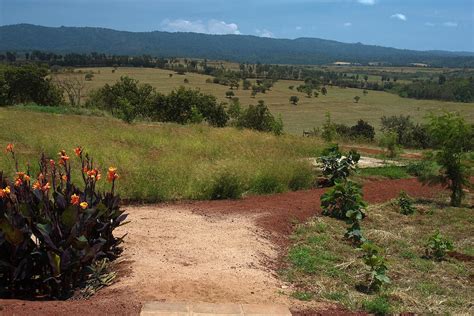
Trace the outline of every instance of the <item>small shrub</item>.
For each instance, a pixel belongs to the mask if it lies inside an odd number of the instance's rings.
[[[243,186],[238,176],[228,171],[219,174],[214,180],[210,192],[210,197],[212,200],[235,199],[240,199],[243,193]]]
[[[386,155],[391,158],[392,158],[396,157],[399,153],[400,152],[400,148],[397,141],[397,133],[393,132],[387,132],[382,135],[382,136],[379,143],[381,147],[385,148],[386,150]]]
[[[324,176],[327,177],[331,185],[338,181],[344,180],[350,176],[350,174],[356,170],[356,166],[360,158],[360,154],[353,150],[350,151],[347,156],[343,156],[339,149],[338,145],[330,145],[327,149],[323,151],[324,155],[319,158],[319,160],[322,164],[322,171]]]
[[[289,100],[293,105],[297,105],[299,101],[299,97],[295,96],[291,96],[289,99]]]
[[[100,171],[92,164],[92,160],[87,154],[83,155],[82,148],[78,147],[75,151],[81,162],[81,171],[85,186],[82,190],[70,181],[72,170],[68,155],[64,151],[60,151],[58,161],[48,159],[43,154],[39,162],[39,173],[34,181],[29,169],[24,172],[19,171],[13,145],[9,144],[7,150],[15,160],[16,172],[16,179],[12,182],[0,173],[0,260],[0,297],[41,297],[66,298],[70,296],[78,285],[87,280],[86,268],[98,260],[115,258],[120,251],[119,246],[123,238],[116,238],[112,232],[125,221],[127,215],[119,208],[120,198],[114,194],[115,181],[118,177],[115,168],[109,168],[107,179],[111,184],[111,190],[104,194],[97,192],[96,184],[101,178]]]
[[[376,297],[370,300],[365,300],[362,305],[365,310],[370,313],[377,315],[387,315],[391,313],[391,306],[389,302],[386,297],[380,296],[376,296]]]
[[[402,190],[399,195],[397,202],[400,209],[400,213],[404,215],[410,215],[414,213],[416,209],[413,205],[413,201],[411,197],[404,191]]]
[[[335,186],[321,196],[321,206],[323,210],[323,214],[332,217],[339,219],[347,219],[347,211],[362,211],[366,208],[367,204],[363,199],[362,194],[361,186],[353,181],[345,181],[343,182],[336,182]]]
[[[390,283],[390,278],[386,274],[388,269],[385,258],[381,254],[381,248],[370,242],[366,242],[360,247],[363,252],[363,260],[365,264],[369,267],[368,282],[368,290],[378,290],[385,285]]]
[[[293,297],[299,300],[304,301],[310,301],[314,296],[312,293],[304,291],[296,291],[291,294],[292,296]]]
[[[435,162],[428,160],[421,160],[423,161],[416,162],[412,162],[407,165],[407,169],[406,169],[408,173],[414,176],[422,178],[427,178],[437,174],[439,171],[440,167]]]
[[[425,245],[425,254],[427,258],[431,258],[439,261],[443,260],[446,256],[447,252],[454,250],[453,243],[447,238],[442,235],[438,229],[432,236],[430,236]]]

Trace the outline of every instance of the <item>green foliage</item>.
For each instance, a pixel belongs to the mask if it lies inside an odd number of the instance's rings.
[[[323,175],[329,179],[329,182],[332,186],[335,182],[344,180],[350,176],[352,172],[356,171],[356,166],[360,158],[360,154],[358,154],[355,150],[351,150],[347,155],[348,156],[343,156],[339,149],[338,144],[332,145],[323,151],[324,155],[319,158],[320,163],[321,161]]]
[[[427,179],[439,173],[440,166],[435,162],[429,159],[425,159],[417,162],[412,162],[407,165],[406,169],[408,173],[421,179]]]
[[[447,252],[454,250],[454,247],[452,241],[442,235],[438,229],[433,235],[429,237],[425,245],[425,254],[427,258],[432,258],[439,261],[443,260],[446,256]]]
[[[226,98],[230,98],[229,99],[235,96],[235,95],[234,91],[230,90],[226,92]]]
[[[368,312],[378,316],[381,315],[387,315],[391,314],[391,308],[392,310],[390,303],[386,297],[384,296],[377,296],[370,300],[365,300],[362,305],[364,309]]]
[[[354,99],[355,103],[358,103],[360,99],[360,96],[355,96]]]
[[[321,206],[323,210],[323,214],[329,216],[340,219],[347,220],[347,212],[352,211],[361,211],[363,214],[367,204],[364,200],[363,201],[361,186],[353,181],[347,180],[349,181],[336,182],[334,186],[321,196]]]
[[[293,173],[288,184],[288,188],[293,191],[301,190],[310,188],[313,184],[314,177],[310,169],[301,167],[302,168],[296,168]]]
[[[325,115],[326,119],[325,123],[323,125],[321,135],[323,139],[327,142],[330,142],[334,140],[337,135],[336,127],[334,123],[333,124],[331,120],[331,116],[329,112],[328,111]]]
[[[71,165],[65,152],[61,150],[59,161],[55,163],[44,155],[40,158],[38,178],[33,182],[29,167],[26,172],[20,172],[16,161],[17,171],[15,181],[10,181],[0,173],[1,196],[0,201],[0,295],[4,297],[44,297],[65,298],[71,295],[77,286],[88,277],[87,267],[104,258],[116,258],[122,238],[116,238],[113,234],[114,229],[123,224],[127,216],[119,207],[120,198],[114,194],[115,179],[118,177],[114,169],[109,169],[107,179],[111,181],[111,190],[104,194],[97,192],[96,187],[100,172],[93,164],[88,155],[83,156],[82,151],[79,147],[77,152],[81,161],[81,170],[84,186],[82,190],[71,182]],[[16,158],[13,149],[8,151]]]
[[[27,64],[19,66],[0,66],[0,106],[27,103],[33,102],[40,105],[51,106],[57,106],[63,104],[63,93],[51,80],[47,78],[48,73],[48,69],[34,64]]]
[[[467,124],[463,118],[458,114],[450,113],[446,113],[439,116],[431,115],[428,127],[437,149],[432,158],[441,168],[437,175],[425,177],[420,177],[421,180],[429,184],[440,183],[451,189],[451,206],[460,206],[464,195],[463,188],[471,186],[469,179],[471,172],[471,167],[465,163],[468,151],[474,149],[473,131],[472,126]]]
[[[400,209],[400,213],[404,215],[410,215],[415,213],[416,209],[413,204],[413,200],[406,192],[402,190],[399,194],[399,196],[397,200],[398,205]]]
[[[258,175],[253,181],[251,188],[251,191],[260,194],[269,194],[280,193],[286,190],[284,186],[275,174],[263,173]]]
[[[400,179],[409,178],[410,176],[405,167],[390,165],[386,166],[373,168],[366,168],[360,169],[359,174],[359,175],[364,177],[369,176],[383,177],[391,179]]]
[[[365,264],[369,267],[368,282],[368,290],[378,290],[382,288],[385,284],[390,284],[390,278],[386,274],[388,269],[387,264],[385,258],[381,255],[382,251],[379,247],[374,244],[370,242],[366,242],[360,247],[363,252],[363,260]]]
[[[291,96],[289,99],[289,100],[293,105],[297,105],[299,101],[299,97],[295,96]]]
[[[399,154],[400,148],[397,142],[397,134],[394,132],[387,132],[382,135],[382,136],[379,141],[379,145],[384,148],[386,149],[386,155],[391,158],[395,157]]]
[[[210,198],[213,200],[234,199],[238,199],[242,197],[243,191],[243,185],[237,175],[233,173],[228,171],[224,171],[215,178],[212,184],[210,192]]]
[[[381,119],[381,128],[382,132],[387,133],[396,133],[396,143],[401,146],[417,148],[427,148],[432,146],[432,140],[427,130],[427,126],[419,124],[415,124],[411,119],[409,115],[405,116],[401,115],[399,116],[392,116],[388,117],[384,116]]]
[[[238,127],[251,129],[264,132],[272,132],[277,135],[281,134],[283,129],[283,124],[281,118],[276,119],[270,112],[268,108],[263,101],[260,100],[257,105],[250,105],[247,109],[243,110],[238,120],[237,125]]]

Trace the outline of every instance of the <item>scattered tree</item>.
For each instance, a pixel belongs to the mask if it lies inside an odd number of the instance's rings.
[[[295,96],[291,96],[289,100],[293,105],[297,105],[299,101],[299,97]]]
[[[359,96],[355,96],[354,99],[355,103],[358,103],[360,99],[360,97]]]

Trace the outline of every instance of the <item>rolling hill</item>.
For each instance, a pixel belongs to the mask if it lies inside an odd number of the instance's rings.
[[[280,39],[267,38],[245,35],[215,35],[192,33],[173,33],[157,31],[149,32],[131,32],[92,27],[47,27],[28,24],[18,24],[14,25],[0,26],[0,51],[21,51],[38,50],[59,53],[86,53],[95,52],[120,55],[139,55],[146,54],[163,57],[173,57],[204,58],[218,60],[226,60],[240,62],[256,62],[280,64],[309,64],[318,65],[341,61],[364,64],[375,61],[389,63],[393,65],[406,65],[412,63],[425,63],[435,66],[460,67],[466,66],[474,68],[474,52],[422,51],[407,50],[355,43],[345,43],[329,40],[314,38]]]

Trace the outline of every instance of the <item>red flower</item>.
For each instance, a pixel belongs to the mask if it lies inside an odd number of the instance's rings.
[[[82,153],[82,148],[83,147],[79,146],[74,149],[75,153],[78,157],[80,157]]]
[[[12,143],[8,143],[10,144],[7,144],[6,148],[6,152],[13,152],[14,148],[14,144]]]
[[[120,177],[118,175],[117,172],[116,174],[117,168],[113,167],[109,167],[107,176],[107,180],[108,182],[112,182]]]

